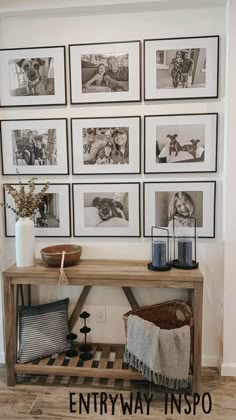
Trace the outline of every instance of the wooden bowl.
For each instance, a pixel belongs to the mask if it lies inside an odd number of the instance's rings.
[[[80,259],[82,252],[82,247],[78,245],[71,245],[68,244],[64,245],[58,245],[46,247],[42,249],[41,250],[41,256],[45,263],[50,266],[55,267],[61,267],[62,252],[65,251],[65,255],[64,264],[65,268],[67,266],[75,265]]]

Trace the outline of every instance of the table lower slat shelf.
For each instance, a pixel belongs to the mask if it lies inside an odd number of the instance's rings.
[[[65,353],[58,354],[55,358],[54,356],[41,359],[37,361],[22,364],[22,363],[15,364],[15,370],[16,374],[52,375],[67,376],[101,378],[127,379],[132,380],[145,380],[144,376],[134,370],[129,369],[127,365],[123,361],[124,345],[114,344],[95,344],[92,345],[93,360],[85,362],[81,361],[79,357],[71,358],[67,358]]]

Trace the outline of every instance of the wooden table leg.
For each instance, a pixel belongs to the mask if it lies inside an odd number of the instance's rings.
[[[31,285],[29,285],[31,284],[27,285],[28,299],[28,306],[31,306]]]
[[[80,296],[76,304],[69,320],[69,330],[71,331],[73,328],[78,319],[78,318],[83,307],[87,297],[90,291],[92,286],[85,286],[82,291]]]
[[[11,278],[3,276],[4,288],[4,304],[5,326],[5,353],[6,357],[7,379],[7,386],[14,386],[16,383],[16,377],[15,373],[14,366],[16,362],[17,341],[16,332],[17,334],[16,323],[16,308],[15,301],[14,286],[11,282]]]
[[[123,290],[130,305],[132,309],[138,309],[139,307],[138,303],[135,298],[133,293],[130,287],[122,287]]]
[[[199,283],[195,285],[193,300],[193,304],[194,326],[194,333],[193,356],[193,392],[200,393],[201,369],[202,347],[202,318],[203,296],[203,284]]]

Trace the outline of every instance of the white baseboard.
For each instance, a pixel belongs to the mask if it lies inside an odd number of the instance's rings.
[[[0,364],[5,364],[5,353],[4,352],[0,352]]]
[[[222,363],[221,366],[221,376],[236,376],[236,363]]]

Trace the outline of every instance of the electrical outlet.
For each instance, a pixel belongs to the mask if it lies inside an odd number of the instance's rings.
[[[106,311],[105,307],[102,307],[96,310],[94,315],[95,321],[95,322],[100,323],[105,323],[106,321]]]

